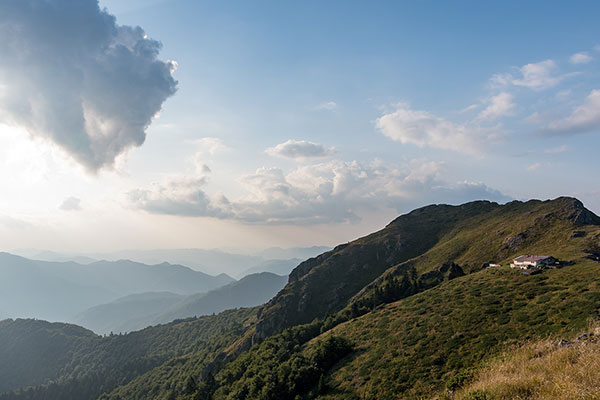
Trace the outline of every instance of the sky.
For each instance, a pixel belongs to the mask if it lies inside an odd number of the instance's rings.
[[[162,248],[265,248],[340,244],[382,228],[397,216],[424,205],[438,203],[456,204],[483,199],[500,202],[573,196],[600,214],[599,163],[597,153],[600,143],[600,4],[596,2],[488,2],[306,1],[302,2],[159,0],[5,0],[0,5],[0,237],[3,250],[34,248],[74,252]]]

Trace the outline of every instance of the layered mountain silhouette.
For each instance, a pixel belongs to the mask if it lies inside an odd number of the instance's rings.
[[[165,263],[156,265],[147,265],[126,260],[114,261],[100,261],[85,265],[72,262],[48,262],[32,260],[6,253],[0,253],[0,274],[4,277],[0,281],[0,302],[6,317],[32,317],[56,321],[66,321],[90,307],[109,302],[130,294],[155,291],[165,291],[186,295],[204,292],[223,286],[235,280],[224,274],[213,276],[182,266]]]
[[[0,399],[136,399],[153,398],[176,399],[354,399],[445,398],[469,383],[470,376],[511,345],[548,337],[565,337],[582,331],[600,312],[600,266],[595,255],[600,254],[600,219],[576,199],[563,197],[550,201],[511,202],[503,205],[485,201],[472,202],[458,206],[430,205],[398,217],[382,230],[306,260],[293,270],[285,287],[262,307],[234,310],[204,317],[182,319],[136,332],[102,338],[80,328],[29,320],[7,321],[0,325],[0,356],[15,361],[13,368],[0,370],[4,391],[28,386],[32,388],[0,395]],[[509,261],[522,254],[552,255],[563,262],[559,266],[532,274],[507,267]],[[47,358],[32,341],[50,343],[63,335],[62,357]],[[492,392],[476,395],[494,399]],[[488,269],[490,263],[503,266]],[[224,298],[236,292],[222,292]],[[36,332],[34,338],[25,332]]]
[[[148,326],[169,322],[177,319],[214,314],[229,309],[258,306],[269,300],[283,288],[287,281],[287,276],[282,276],[266,272],[249,275],[237,281],[205,293],[200,293],[186,296],[165,292],[136,294],[124,297],[110,303],[90,308],[74,318],[73,322],[86,327],[100,334],[119,333],[142,329]]]

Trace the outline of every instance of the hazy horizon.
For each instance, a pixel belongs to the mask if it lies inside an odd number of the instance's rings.
[[[0,5],[0,177],[4,189],[0,204],[0,237],[5,249],[36,248],[67,252],[165,248],[245,248],[335,246],[380,229],[399,215],[426,204],[457,204],[480,199],[496,201],[549,199],[564,195],[578,197],[592,210],[600,213],[600,193],[588,178],[600,174],[596,153],[600,123],[600,40],[594,16],[599,4],[591,2],[578,6],[537,2],[515,5],[467,3],[330,2],[270,3],[117,0],[47,1],[6,1]]]

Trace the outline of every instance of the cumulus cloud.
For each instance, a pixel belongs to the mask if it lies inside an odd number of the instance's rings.
[[[206,183],[205,177],[184,177],[161,183],[156,183],[149,189],[138,189],[128,192],[129,201],[133,203],[136,207],[143,209],[151,213],[184,216],[202,216],[223,217],[220,207],[214,207],[211,201],[203,191],[203,187]]]
[[[77,211],[81,210],[81,200],[78,198],[72,196],[67,198],[63,201],[59,207],[59,209],[63,210],[64,211]]]
[[[517,77],[510,73],[498,74],[492,76],[491,80],[492,86],[503,87],[510,85],[526,87],[536,90],[546,89],[557,85],[566,75],[556,75],[557,65],[553,60],[548,59],[540,62],[527,64],[517,69]]]
[[[299,160],[303,160],[327,157],[335,154],[335,149],[332,147],[328,148],[320,144],[308,141],[289,140],[272,147],[268,148],[264,151],[271,156]]]
[[[488,106],[479,114],[478,118],[481,119],[493,120],[501,117],[513,115],[516,106],[513,102],[513,97],[510,93],[502,92],[497,95],[490,98]]]
[[[549,122],[546,128],[546,132],[556,134],[572,134],[588,132],[596,130],[600,130],[600,90],[592,90],[581,105],[575,108],[570,115],[564,118]]]
[[[47,139],[59,146],[90,171],[112,166],[116,157],[131,148],[144,144],[146,130],[166,99],[175,93],[177,83],[171,75],[177,64],[171,61],[165,62],[158,59],[160,43],[147,37],[142,28],[116,25],[115,17],[100,9],[97,0],[3,0],[0,4],[0,115],[0,121],[23,127],[32,135]]]
[[[327,101],[329,102],[326,102],[319,104],[316,108],[320,110],[326,110],[330,111],[334,110],[338,108],[338,104],[336,102],[332,101]]]
[[[572,55],[569,59],[570,63],[578,65],[579,64],[586,64],[592,61],[594,59],[586,52],[580,52]]]
[[[441,179],[442,163],[417,160],[401,166],[388,167],[376,161],[366,165],[353,161],[330,160],[326,162],[299,166],[286,174],[281,168],[260,168],[254,172],[240,177],[239,181],[245,190],[245,195],[231,201],[222,194],[211,196],[205,192],[206,180],[191,178],[184,180],[180,178],[158,184],[151,188],[138,190],[128,193],[133,206],[151,213],[187,216],[205,216],[242,221],[248,223],[271,224],[312,224],[336,222],[352,222],[360,220],[360,209],[394,208],[401,213],[424,204],[442,202],[456,204],[475,199],[487,199],[505,202],[509,197],[480,183],[464,182],[449,184]]]
[[[376,120],[376,126],[382,134],[396,141],[403,143],[411,143],[421,147],[432,147],[452,150],[465,153],[475,154],[484,150],[490,142],[497,140],[502,133],[495,127],[483,127],[476,123],[455,123],[437,116],[426,111],[414,110],[403,104],[399,104],[395,111],[385,114]]]

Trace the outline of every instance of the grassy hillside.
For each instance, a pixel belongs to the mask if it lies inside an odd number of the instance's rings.
[[[285,328],[308,322],[339,310],[353,296],[367,284],[375,279],[392,266],[420,255],[432,248],[461,221],[479,215],[488,213],[501,206],[494,203],[479,201],[455,207],[445,205],[424,207],[396,219],[382,230],[360,239],[337,247],[330,251],[302,263],[291,272],[287,287],[273,299],[261,310],[259,322],[256,328],[255,340],[260,340]]]
[[[575,265],[528,276],[506,268],[486,270],[449,281],[429,290],[388,305],[339,326],[327,333],[347,338],[356,346],[352,357],[338,367],[330,376],[328,384],[338,392],[356,394],[365,399],[392,399],[400,393],[409,398],[416,398],[438,390],[458,372],[476,366],[488,356],[497,352],[509,345],[534,338],[542,338],[549,334],[566,334],[582,330],[591,318],[597,317],[600,310],[600,265],[592,262],[582,262]],[[324,398],[346,398],[342,395]]]
[[[254,346],[229,363],[197,367],[187,359],[180,365],[164,365],[120,388],[104,399],[143,399],[148,387],[154,387],[151,397],[159,399],[194,399],[211,394],[213,399],[280,399],[284,398],[367,399],[427,398],[433,393],[439,393],[469,371],[479,368],[487,359],[516,344],[550,335],[571,335],[583,329],[600,311],[600,267],[596,262],[585,261],[573,265],[532,275],[525,275],[509,268],[489,269],[454,279],[417,294],[383,306],[320,334],[324,325],[321,320],[287,329]],[[208,381],[206,373],[209,369],[212,374]]]
[[[469,203],[459,206],[437,205],[421,208],[399,217],[379,232],[338,247],[331,251],[300,264],[290,275],[290,283],[261,310],[254,339],[260,340],[287,327],[311,321],[339,311],[354,296],[371,295],[368,289],[375,290],[377,285],[386,283],[384,279],[411,274],[412,282],[423,274],[440,269],[440,265],[456,263],[467,273],[479,270],[485,262],[507,262],[514,256],[527,253],[548,254],[567,259],[582,256],[592,237],[599,232],[600,219],[584,208],[578,200],[570,198],[559,198],[552,201],[511,202],[505,205],[481,201]],[[412,288],[408,295],[441,282],[434,275],[430,284]],[[363,288],[374,281],[369,289]]]
[[[115,373],[94,379],[102,400],[157,399],[371,399],[424,398],[444,392],[446,387],[456,389],[465,378],[485,366],[486,361],[512,346],[552,335],[568,335],[583,329],[591,318],[598,318],[600,308],[600,220],[575,199],[561,198],[551,201],[512,202],[502,206],[491,202],[474,202],[459,206],[428,206],[398,218],[381,231],[303,262],[293,271],[285,288],[255,316],[250,311],[239,318],[226,313],[212,317],[217,329],[205,319],[206,324],[178,338],[178,323],[160,327],[176,349],[145,368],[137,368],[135,375],[128,375],[131,367],[109,364]],[[560,268],[529,275],[506,267],[483,269],[485,262],[504,263],[522,253],[547,254],[571,261]],[[76,368],[83,377],[91,377],[101,363],[96,359],[98,351],[82,357],[93,362]],[[104,348],[107,355],[119,354],[118,340]],[[41,398],[54,392],[48,387],[37,397],[22,395],[14,398]],[[163,342],[147,341],[144,348],[161,348]],[[138,344],[136,333],[124,336]]]
[[[448,392],[440,395],[440,399],[475,400],[525,399],[534,400],[561,399],[595,399],[600,395],[600,332],[597,321],[591,328],[580,332],[567,340],[555,338],[551,340],[543,340],[531,343],[506,352],[477,372],[470,383],[456,393]]]

